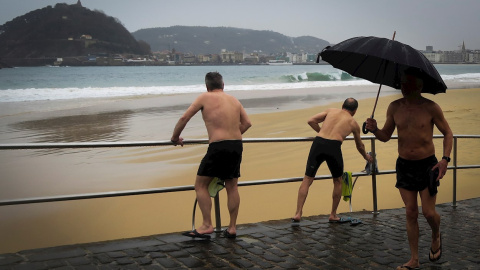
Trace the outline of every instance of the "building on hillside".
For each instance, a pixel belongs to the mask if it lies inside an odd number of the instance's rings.
[[[222,63],[239,63],[243,62],[243,53],[239,52],[235,52],[225,50],[227,49],[222,49],[221,53],[220,54]]]
[[[195,55],[191,54],[186,54],[184,55],[183,56],[183,63],[188,64],[193,64],[197,63],[197,57]]]
[[[255,64],[259,63],[259,58],[258,54],[254,53],[250,53],[252,54],[245,54],[243,57],[244,60],[242,61],[246,64]]]

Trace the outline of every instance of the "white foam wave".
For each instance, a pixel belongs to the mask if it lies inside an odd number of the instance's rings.
[[[205,91],[205,85],[201,84],[196,85],[178,86],[162,86],[140,87],[98,87],[76,88],[39,88],[17,89],[0,90],[0,102],[42,101],[49,100],[57,100],[91,98],[98,98],[121,97],[151,95],[166,95],[192,93],[200,93]],[[372,83],[368,81],[360,79],[343,81],[339,79],[331,81],[304,81],[300,80],[292,83],[266,83],[225,85],[225,91],[252,91],[275,90],[332,87],[340,87],[360,85],[371,85]],[[466,73],[468,74],[450,75],[441,75],[444,81],[466,83],[470,83],[474,85],[480,84],[480,73]],[[307,79],[307,73],[302,73],[297,76],[303,79]],[[340,74],[331,73],[331,75],[340,77]]]
[[[442,79],[446,81],[455,81],[460,82],[475,83],[479,83],[480,81],[480,73],[467,73],[467,74],[447,75],[441,75]]]
[[[121,97],[150,95],[165,95],[205,92],[205,85],[189,85],[187,86],[169,86],[147,87],[111,87],[101,88],[97,87],[79,88],[37,88],[0,90],[0,102],[40,101],[41,100],[61,100],[70,99],[93,98]],[[341,81],[311,82],[283,83],[273,84],[239,85],[225,85],[225,91],[253,91],[309,88],[330,87],[356,85],[367,85],[372,83],[364,80],[358,80],[356,81]]]

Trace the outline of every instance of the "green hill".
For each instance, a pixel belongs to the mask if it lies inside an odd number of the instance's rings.
[[[0,26],[0,57],[5,59],[10,58],[34,58],[71,57],[102,53],[109,54],[119,53],[146,54],[150,53],[148,45],[137,41],[116,18],[110,17],[99,11],[93,11],[76,4],[72,5],[64,4],[56,4],[54,7],[50,6],[32,11]]]
[[[226,27],[176,26],[145,29],[139,30],[131,34],[138,40],[145,40],[151,47],[152,51],[157,51],[170,50],[174,48],[177,52],[197,54],[217,54],[223,49],[230,51],[234,51],[250,53],[256,51],[260,51],[266,54],[273,54],[287,52],[297,53],[301,52],[312,53],[317,53],[330,43],[321,39],[309,36],[305,36],[293,38],[273,31],[263,31]]]

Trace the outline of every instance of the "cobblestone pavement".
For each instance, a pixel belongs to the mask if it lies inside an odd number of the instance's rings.
[[[344,213],[344,215],[362,219],[363,223],[352,227],[350,223],[338,224],[327,223],[328,216],[315,216],[304,218],[299,227],[291,227],[290,220],[281,220],[239,225],[237,239],[222,238],[220,234],[213,234],[212,240],[193,240],[178,233],[58,247],[22,251],[17,253],[0,255],[0,269],[163,269],[167,268],[182,269],[208,268],[223,269],[247,268],[252,269],[280,269],[284,268],[301,269],[392,269],[409,260],[409,250],[406,235],[404,209],[381,210],[376,216],[369,212]],[[429,228],[423,216],[419,216],[420,234],[420,262],[423,269],[480,269],[480,198],[457,202],[457,208],[452,208],[451,203],[438,205],[437,209],[442,217],[441,231],[443,240],[443,253],[440,261],[432,264],[428,259],[431,238]]]

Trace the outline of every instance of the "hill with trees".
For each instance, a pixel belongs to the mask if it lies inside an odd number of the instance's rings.
[[[138,42],[126,28],[115,18],[106,15],[100,11],[92,11],[82,6],[79,1],[78,5],[58,4],[35,10],[14,19],[0,26],[0,57],[4,60],[10,58],[40,58],[84,56],[90,54],[104,53],[109,54],[115,53],[150,54],[150,47],[144,42]]]
[[[279,33],[271,31],[264,31],[227,27],[178,26],[165,27],[142,29],[132,33],[137,40],[143,40],[151,46],[152,51],[175,50],[182,53],[201,54],[217,54],[223,49],[230,51],[234,51],[250,53],[255,51],[267,54],[274,54],[287,52],[296,53],[304,52],[311,53],[316,53],[320,51],[325,47],[329,45],[327,41],[310,36],[293,37],[289,37]]]
[[[62,3],[29,12],[10,21],[0,26],[0,68],[14,66],[58,65],[126,65],[125,58],[149,59],[145,55],[152,55],[152,51],[165,51],[196,55],[201,54],[218,54],[223,50],[248,53],[256,52],[260,55],[272,55],[286,53],[317,53],[330,44],[327,41],[310,36],[290,37],[271,31],[262,31],[229,27],[178,26],[143,29],[130,33],[118,19],[107,15],[100,11],[87,9],[79,3],[71,5]]]

